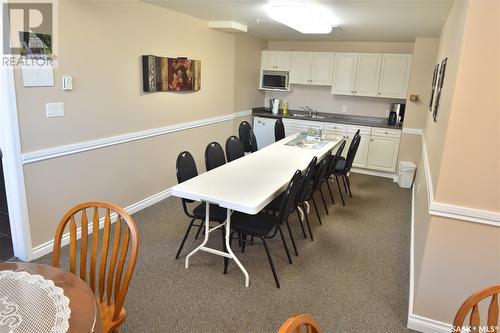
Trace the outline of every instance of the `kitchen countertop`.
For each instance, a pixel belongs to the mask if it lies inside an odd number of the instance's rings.
[[[289,110],[287,115],[284,115],[281,108],[278,114],[272,114],[269,108],[260,107],[252,109],[252,115],[269,118],[285,118],[301,120],[306,120],[324,122],[340,123],[354,125],[377,127],[402,130],[402,123],[395,125],[388,125],[388,122],[386,118],[354,115],[346,115],[334,113],[317,113],[318,116],[322,116],[324,118],[301,117],[293,116],[293,114],[306,114],[306,112],[297,110]]]

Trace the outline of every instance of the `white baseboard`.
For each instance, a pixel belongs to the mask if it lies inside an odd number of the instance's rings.
[[[393,179],[393,180],[396,179],[395,181],[397,181],[397,176],[393,173],[380,171],[372,170],[357,168],[353,168],[352,167],[351,172],[375,176]]]
[[[438,321],[424,317],[412,314],[410,314],[408,321],[408,328],[414,330],[425,333],[450,333],[452,329],[452,325],[450,324]]]
[[[144,199],[138,202],[132,204],[124,208],[127,213],[132,214],[148,207],[154,204],[171,196],[171,189],[169,188]],[[32,255],[31,260],[33,260],[41,257],[52,252],[54,243],[53,239],[49,241],[37,246],[32,249]],[[61,241],[61,246],[69,245],[69,232],[64,234]],[[102,229],[104,225],[104,216],[99,221],[99,229]],[[77,239],[81,239],[81,229],[80,226],[77,230]],[[116,220],[116,213],[111,214],[111,221],[113,224]],[[89,235],[92,230],[92,223],[89,223]]]

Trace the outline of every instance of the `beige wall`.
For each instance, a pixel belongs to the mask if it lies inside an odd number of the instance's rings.
[[[445,147],[443,152],[438,181],[435,193],[435,200],[482,209],[500,212],[500,56],[500,3],[496,1],[471,1],[467,12],[464,38],[453,99],[451,106],[452,111],[449,121]],[[463,176],[470,173],[473,169],[471,177]],[[473,158],[463,158],[470,155]]]
[[[236,44],[235,65],[235,79],[234,109],[240,111],[251,110],[252,107],[257,107],[262,105],[262,101],[264,97],[264,92],[258,89],[259,83],[261,50],[266,49],[267,41],[246,35],[247,34],[237,33],[235,39]]]
[[[437,62],[448,56],[448,64],[437,123],[433,123],[432,116],[428,112],[424,132],[432,180],[435,191],[433,201],[440,203],[459,205],[465,208],[482,209],[500,213],[500,200],[498,194],[500,184],[499,155],[500,148],[499,89],[499,6],[498,2],[476,1],[456,1],[443,28],[440,41]],[[427,179],[424,173],[424,159],[420,158],[415,185],[414,226],[414,291],[413,314],[450,324],[461,303],[472,293],[500,281],[500,227],[443,217],[429,214],[428,201],[429,197]],[[478,110],[485,110],[481,114],[478,118]]]
[[[430,98],[432,78],[439,41],[437,38],[416,38],[413,53],[413,61],[408,90],[408,97],[406,101],[406,106],[404,124],[404,128],[419,129],[423,129],[427,117],[429,113],[428,108],[428,103]],[[403,133],[401,138],[398,159],[400,161],[411,161],[416,164],[419,162],[421,154],[421,138],[419,135]],[[411,94],[419,95],[419,102],[413,102],[408,99]]]
[[[434,122],[431,116],[427,116],[425,124],[425,138],[427,143],[430,168],[432,176],[433,187],[435,190],[438,181],[442,155],[444,150],[445,141],[451,110],[452,97],[453,98],[462,48],[466,14],[468,5],[468,1],[456,1],[442,29],[437,57],[435,61],[439,63],[447,57],[446,79],[445,79],[441,96],[437,122]]]
[[[407,99],[405,112],[404,127],[411,128],[423,129],[428,112],[428,106],[431,93],[432,78],[439,41],[437,38],[416,38],[413,53],[413,61],[408,88],[408,97],[413,94],[419,96],[419,102],[413,102]]]
[[[16,71],[16,91],[23,153],[74,143],[155,128],[248,110],[262,97],[256,85],[247,84],[248,80],[256,82],[254,70],[260,67],[260,57],[256,56],[267,42],[254,38],[216,31],[208,28],[208,22],[138,1],[116,2],[76,2],[60,1],[59,18],[59,66],[55,71],[56,87],[42,88],[22,88],[20,73]],[[67,209],[79,202],[87,200],[107,200],[125,207],[162,191],[175,184],[175,158],[181,150],[190,150],[196,158],[200,172],[204,171],[203,152],[206,144],[215,140],[223,143],[228,136],[234,133],[237,125],[245,117],[216,124],[161,136],[25,165],[24,169],[32,242],[34,247],[51,240],[59,219]],[[141,58],[143,54],[177,57],[184,56],[201,60],[201,90],[193,93],[142,93],[142,75]],[[65,117],[49,119],[45,117],[45,102],[60,102],[65,103]],[[62,92],[60,84],[62,74],[74,76],[74,89],[70,92]]]

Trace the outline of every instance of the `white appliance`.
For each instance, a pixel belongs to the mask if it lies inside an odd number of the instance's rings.
[[[258,148],[261,149],[275,142],[274,129],[276,119],[260,117],[254,117],[253,124],[253,128],[257,141]]]
[[[260,83],[260,88],[267,90],[276,90],[289,91],[289,72],[271,71],[262,71]]]

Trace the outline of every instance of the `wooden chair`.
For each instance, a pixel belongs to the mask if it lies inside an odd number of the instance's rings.
[[[479,302],[491,296],[491,301],[488,310],[487,325],[489,329],[493,326],[493,330],[488,330],[488,332],[498,332],[497,327],[499,319],[499,313],[498,296],[500,293],[500,285],[494,285],[476,292],[468,298],[464,302],[459,309],[454,319],[453,326],[456,329],[460,328],[461,329],[468,314],[471,312],[468,326],[472,327],[476,326],[476,332],[479,332],[480,321],[479,308]],[[458,331],[455,332],[462,332],[462,330]]]
[[[298,315],[293,315],[288,318],[282,325],[277,333],[321,333],[320,327],[318,323],[311,315],[307,314],[296,314]]]
[[[139,243],[137,226],[131,216],[121,208],[113,204],[98,201],[81,203],[69,210],[62,218],[55,235],[52,266],[60,267],[61,242],[65,229],[69,223],[69,271],[78,276],[88,284],[96,296],[103,328],[103,332],[118,332],[118,327],[125,321],[126,313],[123,305],[136,263]],[[77,224],[78,216],[80,221],[81,239],[79,252],[77,250]],[[104,213],[103,233],[101,241],[99,231],[100,211]],[[87,210],[89,210],[92,225],[90,226]],[[116,214],[116,221],[112,227],[111,222]],[[92,235],[88,234],[91,227]],[[90,257],[87,256],[90,249]]]

